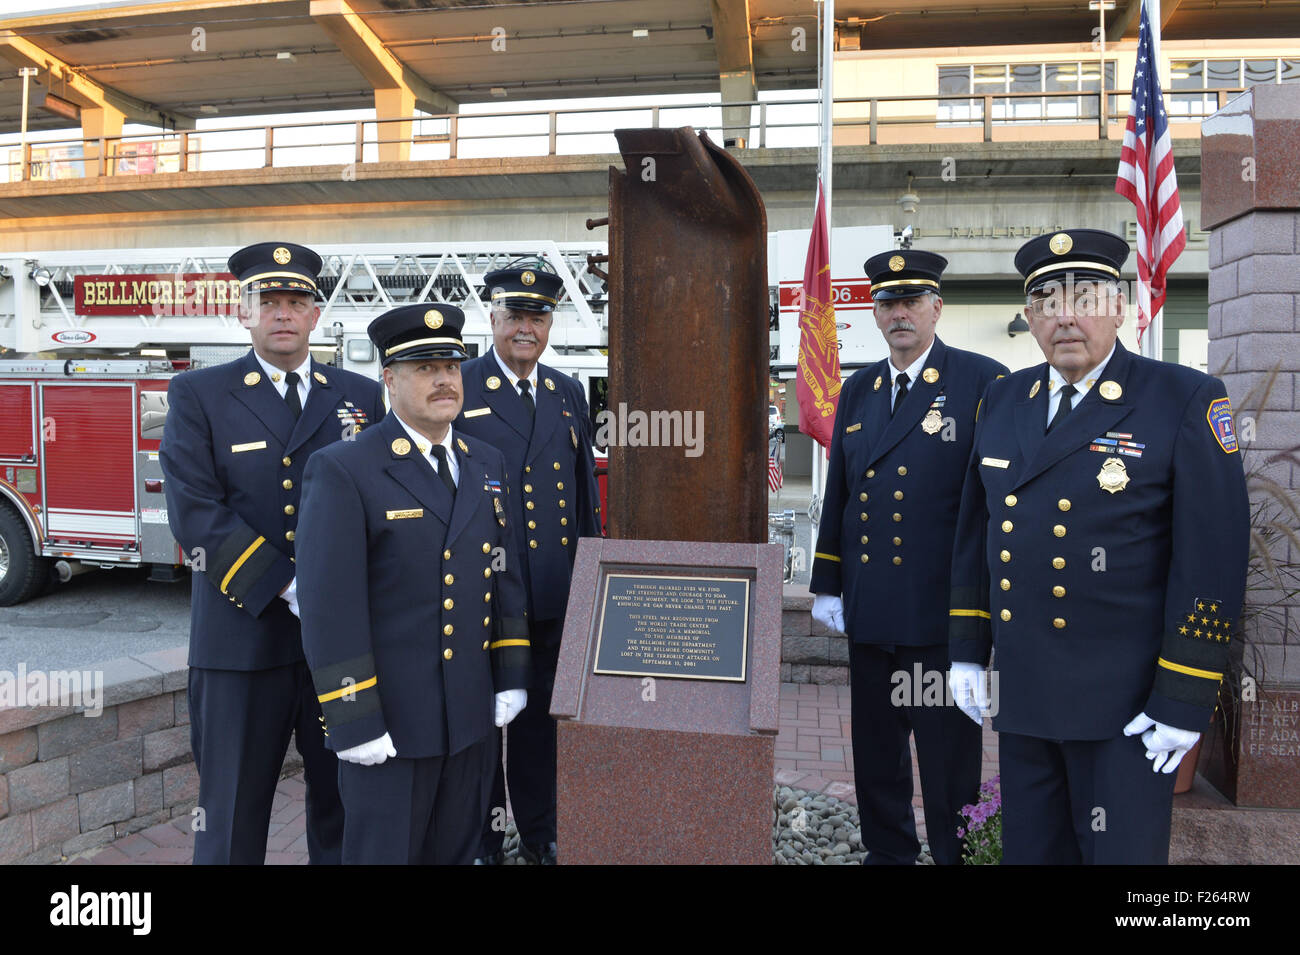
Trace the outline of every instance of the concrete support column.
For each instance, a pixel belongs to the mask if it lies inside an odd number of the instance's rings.
[[[126,114],[111,106],[105,105],[97,107],[85,107],[81,108],[82,136],[85,141],[85,175],[91,177],[99,175],[99,139],[114,140],[105,143],[105,173],[111,175],[113,159],[118,145],[115,138],[121,136]]]
[[[755,98],[755,86],[753,72],[749,70],[720,73],[720,91],[723,102],[752,102]],[[730,146],[735,141],[739,144],[749,145],[752,116],[752,108],[747,106],[724,107],[723,112],[724,138],[726,145]]]
[[[377,88],[374,92],[376,112],[380,162],[400,162],[409,160],[413,126],[410,120],[415,111],[415,95],[410,89],[402,87],[381,89]],[[395,122],[384,120],[404,120]]]

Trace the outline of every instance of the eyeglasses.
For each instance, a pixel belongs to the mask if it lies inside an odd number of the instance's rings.
[[[1057,317],[1062,315],[1068,305],[1072,314],[1079,317],[1092,317],[1113,312],[1119,297],[1119,291],[1112,286],[1104,284],[1085,283],[1077,284],[1072,283],[1066,287],[1056,286],[1034,293],[1027,305],[1027,310],[1033,318]]]

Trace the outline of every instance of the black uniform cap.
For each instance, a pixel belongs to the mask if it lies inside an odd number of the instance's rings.
[[[1037,290],[1050,283],[1062,283],[1068,273],[1076,279],[1119,280],[1123,265],[1129,254],[1129,244],[1122,238],[1106,231],[1091,229],[1071,229],[1048,235],[1038,236],[1023,244],[1015,256],[1015,266],[1025,280],[1024,287],[1025,294]]]
[[[239,280],[241,292],[256,292],[277,290],[299,292],[314,296],[318,294],[317,279],[322,267],[322,258],[309,248],[288,242],[264,242],[242,248],[231,255],[228,261],[228,269]]]
[[[557,304],[564,283],[543,257],[531,256],[514,260],[504,268],[488,272],[484,277],[485,288],[493,305],[498,305],[506,308],[548,312],[553,310]]]
[[[946,258],[937,254],[920,250],[907,249],[880,253],[869,258],[864,264],[864,269],[871,282],[870,294],[873,300],[886,300],[912,297],[931,292],[938,294],[940,290],[940,277],[948,262]]]
[[[367,329],[368,335],[380,352],[381,365],[386,366],[394,361],[435,358],[448,359],[465,359],[469,357],[463,344],[462,333],[465,317],[461,309],[446,304],[422,303],[401,306],[387,311],[372,321]]]

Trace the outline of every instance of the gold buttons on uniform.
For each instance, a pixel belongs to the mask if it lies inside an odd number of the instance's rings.
[[[454,631],[454,627],[450,624],[446,624],[443,628],[443,634],[447,636],[452,635]],[[450,650],[448,650],[444,655],[450,654]]]
[[[490,578],[492,572],[490,567],[484,569],[483,575],[485,579]]]
[[[1057,524],[1053,528],[1053,534],[1060,539],[1066,535],[1066,526]]]
[[[1013,523],[1010,521],[1004,521],[1001,526],[1002,531],[1006,533],[1010,533],[1014,527]]]
[[[900,466],[897,471],[898,475],[903,476],[907,475],[907,468],[904,466]]]
[[[443,555],[443,560],[449,560],[452,556],[450,550],[444,550]]]
[[[291,504],[284,507],[284,513],[287,515],[293,515],[295,512],[295,506]]]
[[[563,537],[562,536],[561,541],[562,546],[567,546],[567,537]]]
[[[535,539],[531,539],[529,542],[530,549],[537,549],[537,542]]]
[[[450,610],[454,608],[454,602],[452,598],[446,598],[443,602],[443,608],[446,610]]]
[[[861,544],[867,544],[869,539],[867,535],[861,535]]]
[[[1057,629],[1064,629],[1066,625],[1065,619],[1061,618],[1054,618],[1053,622],[1053,626]]]
[[[531,501],[527,501],[525,504],[526,509],[530,510],[534,509],[534,503]]]
[[[490,645],[489,641],[485,640],[483,643],[482,648],[484,651],[488,650]],[[486,619],[485,624],[486,626]]]
[[[558,490],[563,490],[564,486],[563,482],[557,482],[556,486]]]
[[[896,565],[901,565],[902,560],[900,555],[893,558],[893,563]]]
[[[454,583],[454,577],[451,573],[444,575],[444,584],[449,586]]]
[[[285,532],[285,539],[290,542],[294,541],[295,537],[295,532],[292,530]]]
[[[491,594],[492,593],[488,592],[484,594],[484,602],[489,603],[491,598]]]
[[[489,554],[491,550],[490,543],[488,542],[484,542],[481,547],[482,553]]]
[[[1017,496],[1013,495],[1007,495],[1004,500],[1006,506],[1010,507],[1014,507],[1017,503]]]
[[[1066,592],[1065,588],[1060,585],[1055,585],[1052,590],[1054,596],[1060,598],[1065,596]]]
[[[895,546],[901,546],[901,537],[894,537],[893,542]]]
[[[899,522],[903,519],[901,513],[895,512],[892,517],[895,522]]]
[[[1071,502],[1067,499],[1062,498],[1058,502],[1058,507],[1060,511],[1065,512],[1070,510],[1071,506]]]
[[[868,520],[868,514],[865,512],[860,512],[860,520],[864,522]]]
[[[483,617],[483,626],[488,627],[490,624],[490,617]],[[485,642],[484,647],[486,649],[488,644]]]
[[[896,490],[893,495],[896,500],[902,500],[904,496],[903,492],[900,490]]]
[[[1054,568],[1059,570],[1064,568],[1066,563],[1064,557],[1053,557],[1052,564]]]
[[[524,491],[527,493],[531,493],[533,489],[531,484],[524,484]]]
[[[291,458],[288,456],[282,457],[282,465],[286,467],[290,466],[292,462]]]
[[[452,648],[448,648],[443,651],[443,656],[445,660],[451,660],[454,655]]]
[[[1002,550],[1000,553],[1000,559],[1005,563],[1010,562],[1011,558],[1011,553],[1007,550]]]
[[[527,523],[528,529],[536,529],[536,522],[530,519]]]
[[[1008,579],[1004,578],[1000,580],[1000,586],[1003,591],[1007,591],[1011,588],[1011,583]]]
[[[560,462],[556,461],[553,464],[553,469],[557,471],[561,469]]]
[[[285,490],[289,490],[293,488],[293,484],[292,480],[288,479],[284,479],[282,482],[282,486]]]
[[[563,526],[567,526],[568,521],[566,517],[562,517],[560,520],[560,524]]]
[[[525,470],[526,474],[531,472],[531,467],[526,465]]]
[[[565,508],[566,504],[565,500],[561,499],[558,502],[558,507],[561,508]]]
[[[868,494],[865,492],[861,492],[859,496],[860,501],[864,503],[868,501]]]
[[[875,474],[874,469],[869,469],[865,472],[867,479],[874,478]]]
[[[869,556],[867,554],[863,554],[862,556],[861,554],[861,562],[866,564],[869,560]]]
[[[1000,614],[1000,618],[1005,622],[1011,620],[1012,616],[1010,609],[1003,609]]]

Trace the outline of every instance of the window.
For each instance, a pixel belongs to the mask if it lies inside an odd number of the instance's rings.
[[[1228,60],[1171,60],[1167,90],[1170,94],[1170,114],[1186,118],[1196,118],[1210,115],[1219,107],[1219,90],[1237,90],[1257,85],[1300,81],[1300,60],[1292,58],[1247,58]]]
[[[1012,93],[1021,95],[994,98],[992,102],[992,121],[999,124],[1020,121],[1073,122],[1098,116],[1096,97],[1060,95],[1075,92],[1096,92],[1099,87],[1099,64],[1095,61],[1073,61],[1062,63],[1037,63],[946,65],[938,67],[937,87],[940,95],[970,94],[976,96],[999,93]],[[983,122],[983,101],[979,99],[964,100],[940,100],[936,117],[941,125],[975,125]],[[1105,65],[1105,85],[1107,90],[1115,89],[1116,62],[1109,59]],[[1112,94],[1108,99],[1108,109],[1113,116],[1116,108],[1116,97]],[[1028,96],[1032,93],[1057,95]]]

